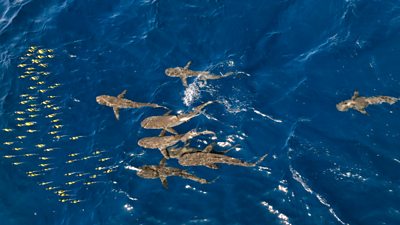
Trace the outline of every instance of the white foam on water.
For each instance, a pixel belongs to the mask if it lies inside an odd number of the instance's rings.
[[[283,121],[279,119],[275,119],[271,116],[263,113],[259,111],[254,108],[252,108],[253,112],[257,114],[263,116],[261,117],[267,118],[273,121],[278,123],[282,123]]]
[[[325,205],[328,209],[331,214],[332,215],[334,216],[336,220],[342,224],[346,224],[339,218],[335,212],[331,207],[331,206],[320,194],[316,193],[307,185],[305,181],[300,174],[300,173],[295,170],[290,166],[290,168],[289,168],[292,174],[292,178],[301,184],[306,191],[311,194],[315,196],[321,204]]]
[[[279,219],[281,223],[282,224],[287,225],[291,225],[290,221],[289,223],[289,217],[275,209],[274,208],[274,207],[267,202],[266,201],[262,201],[261,204],[266,207],[271,214],[276,215]]]
[[[190,106],[193,103],[200,98],[200,90],[199,86],[198,86],[196,81],[192,83],[185,89],[183,99],[182,97],[183,102],[186,106]]]

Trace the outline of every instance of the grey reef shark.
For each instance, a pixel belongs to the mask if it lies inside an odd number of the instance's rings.
[[[201,113],[203,108],[212,103],[214,103],[214,101],[208,101],[196,107],[190,112],[185,114],[175,115],[168,115],[172,112],[170,111],[163,115],[159,116],[152,116],[145,119],[141,122],[141,127],[145,128],[146,129],[162,129],[174,134],[179,134],[172,128],[186,122],[193,118],[197,116]]]
[[[115,115],[116,119],[119,120],[119,109],[136,108],[147,107],[158,108],[162,108],[169,109],[165,107],[157,104],[149,103],[141,103],[132,101],[124,98],[125,94],[126,94],[127,90],[124,90],[123,92],[116,97],[114,96],[105,95],[101,95],[96,97],[96,102],[99,104],[104,105],[110,107],[112,107]]]
[[[167,189],[168,187],[167,177],[173,176],[177,176],[182,178],[191,180],[199,183],[204,184],[211,183],[205,179],[201,178],[198,177],[190,173],[185,170],[179,169],[180,168],[168,167],[166,165],[166,159],[164,158],[160,161],[159,165],[145,165],[137,169],[137,175],[140,177],[147,179],[155,179],[159,178],[161,181],[163,186]]]
[[[366,110],[366,108],[370,105],[375,105],[385,103],[387,103],[391,105],[395,103],[400,99],[398,98],[397,98],[389,96],[381,96],[363,97],[359,96],[359,92],[355,91],[351,99],[343,101],[337,104],[336,107],[338,111],[349,111],[347,110],[352,109],[356,110],[361,113],[366,115],[368,114]]]
[[[204,166],[213,169],[218,169],[218,164],[225,164],[238,166],[249,167],[253,167],[257,165],[263,161],[267,155],[267,153],[261,157],[257,161],[253,163],[245,162],[239,159],[228,156],[224,154],[230,150],[222,152],[212,152],[214,144],[210,144],[202,150],[196,148],[185,146],[181,148],[176,148],[172,147],[168,149],[170,157],[178,159],[178,163],[183,166]]]
[[[204,135],[211,135],[215,136],[216,134],[214,132],[206,130],[204,131],[199,132],[194,129],[193,129],[184,134],[180,134],[172,135],[165,136],[166,131],[162,130],[159,136],[153,137],[147,137],[143,138],[138,141],[138,145],[144,148],[153,149],[159,149],[163,155],[165,159],[169,159],[169,156],[167,151],[166,148],[174,145],[178,143],[178,142],[182,142],[186,143],[189,140],[197,136]]]
[[[179,77],[182,81],[184,87],[188,87],[187,78],[190,77],[198,77],[199,80],[204,80],[202,81],[219,79],[230,76],[234,74],[233,72],[229,72],[223,75],[218,75],[210,74],[210,72],[206,71],[194,71],[189,69],[190,66],[192,62],[190,61],[183,67],[168,68],[165,70],[165,74],[170,77]]]

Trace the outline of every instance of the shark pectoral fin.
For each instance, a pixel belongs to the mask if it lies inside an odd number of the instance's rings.
[[[173,128],[170,127],[163,129],[173,134],[177,134],[176,135],[178,134]]]
[[[161,150],[160,148],[160,151],[164,157],[164,159],[169,159],[169,157],[170,159],[169,154],[166,148],[162,148]]]
[[[172,110],[171,110],[167,111],[167,112],[163,114],[163,116],[167,116],[167,115],[171,114]]]
[[[182,76],[181,79],[183,84],[185,88],[188,87],[187,78],[186,76]]]
[[[115,107],[113,107],[114,114],[117,120],[119,120],[119,108]]]
[[[167,178],[163,176],[160,176],[160,179],[164,188],[167,189],[168,189],[168,185]]]
[[[210,153],[213,149],[213,145],[214,147],[215,143],[212,143],[208,145],[203,149],[203,151],[201,152],[206,153]]]
[[[184,69],[189,69],[190,66],[192,62],[191,61],[187,61],[189,62],[185,65]]]
[[[353,95],[351,99],[352,100],[357,99],[355,98],[359,97],[359,92],[356,90],[355,90]]]
[[[161,137],[165,136],[166,132],[166,130],[162,130],[159,135],[159,137]]]
[[[219,169],[219,167],[215,164],[206,164],[205,166],[212,169]]]
[[[124,97],[127,91],[128,90],[125,90],[116,97],[120,99]]]
[[[365,108],[361,108],[363,109],[356,109],[357,111],[365,115],[368,115],[367,110],[366,112]]]

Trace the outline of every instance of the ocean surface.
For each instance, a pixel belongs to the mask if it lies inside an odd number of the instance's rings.
[[[367,116],[356,111],[338,112],[335,106],[338,102],[351,98],[356,89],[363,96],[386,95],[400,97],[400,0],[314,0],[230,1],[208,0],[182,1],[26,0],[0,0],[0,219],[1,225],[43,225],[206,224],[400,224],[400,103],[369,106]],[[159,135],[159,131],[142,129],[140,123],[146,117],[165,114],[165,110],[148,108],[120,110],[120,121],[115,119],[112,109],[96,103],[96,95],[119,95],[123,90],[127,90],[126,98],[140,102],[152,102],[166,106],[176,113],[184,113],[204,102],[216,99],[218,103],[207,106],[201,115],[176,128],[180,134],[192,129],[215,131],[217,139],[199,135],[190,142],[191,146],[202,148],[216,141],[216,151],[235,147],[226,154],[252,163],[266,153],[267,158],[254,168],[223,165],[217,170],[200,167],[185,167],[188,172],[214,182],[202,184],[176,177],[168,177],[169,189],[164,189],[159,179],[144,179],[137,176],[135,168],[145,165],[157,165],[162,157],[158,150],[144,149],[136,145],[140,138]],[[219,74],[234,72],[232,76],[221,79],[203,81],[190,77],[188,88],[184,88],[180,79],[166,76],[165,68],[185,66],[188,61],[193,61],[189,69]],[[182,168],[174,159],[166,161],[168,166]]]

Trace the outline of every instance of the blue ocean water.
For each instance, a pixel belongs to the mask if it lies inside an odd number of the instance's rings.
[[[107,224],[396,224],[400,224],[400,131],[400,104],[371,106],[366,116],[354,111],[340,112],[334,107],[337,103],[351,97],[355,89],[365,96],[380,95],[400,96],[400,68],[397,62],[400,56],[400,1],[335,0],[315,1],[259,1],[80,1],[0,0],[0,60],[1,64],[0,113],[1,136],[0,183],[0,224]],[[203,185],[175,177],[168,178],[169,190],[163,189],[160,180],[144,180],[127,167],[158,163],[162,157],[157,150],[144,150],[136,145],[139,138],[158,135],[158,131],[141,129],[140,122],[146,117],[165,113],[162,109],[144,109],[122,110],[120,121],[115,120],[112,109],[96,104],[95,97],[103,94],[116,95],[127,89],[126,97],[135,101],[160,103],[176,111],[185,112],[205,101],[216,100],[223,103],[207,107],[204,114],[176,128],[179,133],[193,128],[214,130],[217,134],[217,147],[222,150],[240,144],[229,155],[252,162],[265,153],[270,154],[259,166],[252,168],[221,166],[219,170],[203,168],[186,168],[190,172],[210,180],[218,178],[213,184]],[[169,67],[183,66],[190,60],[192,70],[208,70],[214,73],[236,72],[235,76],[204,82],[194,81],[186,90],[179,79],[165,76],[164,70]],[[44,49],[43,67],[35,64],[33,71],[40,73],[37,81],[31,74],[23,78],[30,66],[20,66],[39,54],[39,49]],[[204,136],[194,139],[192,145],[203,147],[214,141]],[[167,165],[179,167],[176,161],[169,160]],[[26,95],[36,98],[28,102]]]

